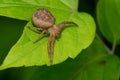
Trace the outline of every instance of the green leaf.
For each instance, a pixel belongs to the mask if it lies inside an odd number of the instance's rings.
[[[80,74],[76,75],[79,76],[75,79],[73,80],[119,80],[119,58],[115,56],[107,55],[109,56],[107,56],[101,60],[93,63],[94,64],[89,65],[89,68],[85,69],[78,73]]]
[[[33,13],[36,9],[41,8],[46,8],[50,10],[56,14],[56,12],[60,12],[58,13],[62,15],[58,15],[61,16],[63,15],[64,18],[64,12],[65,14],[69,14],[69,13],[77,11],[78,1],[79,0],[70,0],[72,1],[64,0],[54,0],[56,1],[50,0],[14,0],[16,1],[12,0],[0,0],[0,14],[1,16],[5,16],[18,19],[25,20],[29,21],[30,20]]]
[[[97,9],[97,16],[100,27],[100,29],[103,34],[107,40],[113,43],[114,43],[114,44],[119,42],[120,44],[120,35],[119,37],[120,33],[119,34],[120,30],[120,26],[119,28],[120,24],[120,9],[119,11],[120,7],[120,0],[101,0],[98,2]]]
[[[70,8],[75,11],[76,10],[77,12],[78,4],[78,0],[62,0],[60,1],[64,3],[64,4]]]
[[[68,57],[75,58],[79,53],[83,49],[84,49],[89,46],[93,39],[95,34],[95,25],[93,19],[88,14],[84,13],[78,13],[76,14],[71,16],[70,20],[74,21],[75,22],[79,25],[79,27],[73,26],[74,27],[69,27],[63,30],[60,38],[58,39],[56,39],[55,46],[53,64],[56,64],[62,62],[68,58]],[[49,62],[47,50],[47,45],[48,37],[45,37],[38,42],[37,43],[33,43],[33,41],[38,37],[36,36],[40,35],[30,30],[27,26],[31,26],[31,23],[29,23],[25,28],[21,38],[20,39],[16,44],[11,50],[0,68],[3,69],[9,67],[16,67],[25,65],[26,66],[41,65],[48,64],[49,66]]]
[[[84,64],[80,66],[79,67],[79,68],[76,73],[76,77],[75,75],[72,80],[119,80],[119,58],[117,56],[113,55],[109,55],[105,54],[107,53],[104,46],[103,45],[97,38],[90,47],[86,49],[83,53],[84,53],[83,55],[85,56],[85,53],[87,57],[86,58],[82,56],[80,56],[84,58],[83,60],[79,60],[82,62],[79,62]],[[85,58],[86,59],[88,60],[85,62],[83,62]]]
[[[104,47],[103,43],[101,43],[99,39],[95,38],[95,39],[91,45],[86,49],[81,52],[74,60],[70,59],[60,64],[50,67],[43,66],[41,67],[30,68],[31,71],[28,70],[28,73],[25,73],[22,80],[34,80],[32,79],[39,80],[119,80],[119,58],[113,55],[107,55],[107,53]],[[31,70],[32,69],[34,70]]]
[[[62,6],[58,8],[60,9],[56,8],[48,8],[52,13],[55,17],[56,19],[56,23],[60,23],[62,21],[72,21],[79,25],[77,27],[73,25],[68,25],[68,27],[64,29],[63,30],[60,37],[55,41],[55,46],[54,53],[53,64],[57,64],[66,60],[68,57],[75,58],[82,50],[83,49],[87,48],[92,42],[94,38],[95,34],[95,24],[93,19],[89,14],[83,13],[74,12],[72,9],[67,6],[67,7],[64,5],[58,4],[55,6],[60,5]],[[48,66],[49,64],[49,62],[47,48],[48,36],[47,36],[43,38],[38,42],[37,43],[33,43],[33,41],[35,41],[39,34],[36,33],[29,29],[28,26],[32,26],[31,22],[29,22],[26,26],[20,39],[17,43],[13,46],[8,55],[5,59],[3,63],[0,68],[1,69],[3,69],[11,67],[29,66],[31,66],[37,65],[38,66],[47,64]],[[47,1],[45,1],[41,0],[44,1],[40,4],[43,4],[43,2],[50,3],[49,0]],[[57,1],[55,1],[49,5],[55,5],[53,4],[58,2]],[[20,16],[15,18],[22,18],[20,19],[24,18],[22,17],[23,15]],[[29,14],[34,13],[31,11],[27,13]],[[24,9],[28,10],[28,7],[24,7]],[[12,13],[11,11],[8,12]],[[35,6],[34,9],[36,9]],[[18,8],[16,11],[18,10],[19,12]],[[25,17],[26,19],[28,18],[26,17]]]

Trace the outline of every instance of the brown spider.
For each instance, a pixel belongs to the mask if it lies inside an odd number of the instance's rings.
[[[55,22],[55,18],[54,17],[47,9],[41,8],[42,9],[38,9],[35,13],[34,12],[32,18],[32,22],[36,29],[38,30],[42,30],[41,34],[39,36],[35,41],[36,42],[40,39],[42,35],[46,33],[49,34],[48,47],[48,52],[50,63],[51,66],[53,62],[54,48],[55,37],[59,37],[62,29],[63,28],[65,24],[73,24],[77,25],[73,22],[70,22],[66,21],[59,23],[61,24],[56,25]]]

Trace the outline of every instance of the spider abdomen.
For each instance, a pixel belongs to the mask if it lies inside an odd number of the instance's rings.
[[[55,22],[55,20],[51,13],[46,9],[42,8],[43,9],[39,9],[33,14],[32,19],[32,21],[35,26],[35,27],[39,28],[46,29],[53,26]]]

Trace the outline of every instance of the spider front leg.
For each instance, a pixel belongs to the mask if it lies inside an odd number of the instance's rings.
[[[64,27],[64,25],[68,24],[72,24],[76,26],[78,26],[76,23],[67,21],[63,21],[65,22],[61,22],[61,23],[56,26],[58,26],[60,30]]]
[[[53,64],[53,60],[54,52],[54,48],[55,36],[54,34],[50,34],[48,42],[48,53],[50,64],[51,66]]]
[[[40,31],[37,30],[43,30],[41,28],[34,27],[28,26],[29,29],[37,33],[39,33],[40,33],[40,34],[39,35],[36,39],[36,40],[32,42],[35,43],[40,40],[47,31],[45,30],[44,29],[41,33],[40,32]]]
[[[35,33],[40,33],[40,29],[41,31],[42,29],[35,27],[31,26],[27,26],[27,28],[28,28],[32,31],[37,32]]]
[[[39,34],[39,35],[35,41],[32,43],[35,43],[41,39],[46,32],[46,30],[44,30],[40,33],[42,34]]]

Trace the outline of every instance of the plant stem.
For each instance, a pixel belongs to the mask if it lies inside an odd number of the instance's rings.
[[[96,36],[103,44],[108,54],[111,54],[111,51],[105,43],[99,36],[97,33]]]
[[[111,54],[114,54],[116,46],[117,40],[115,40],[112,46],[112,49]]]

